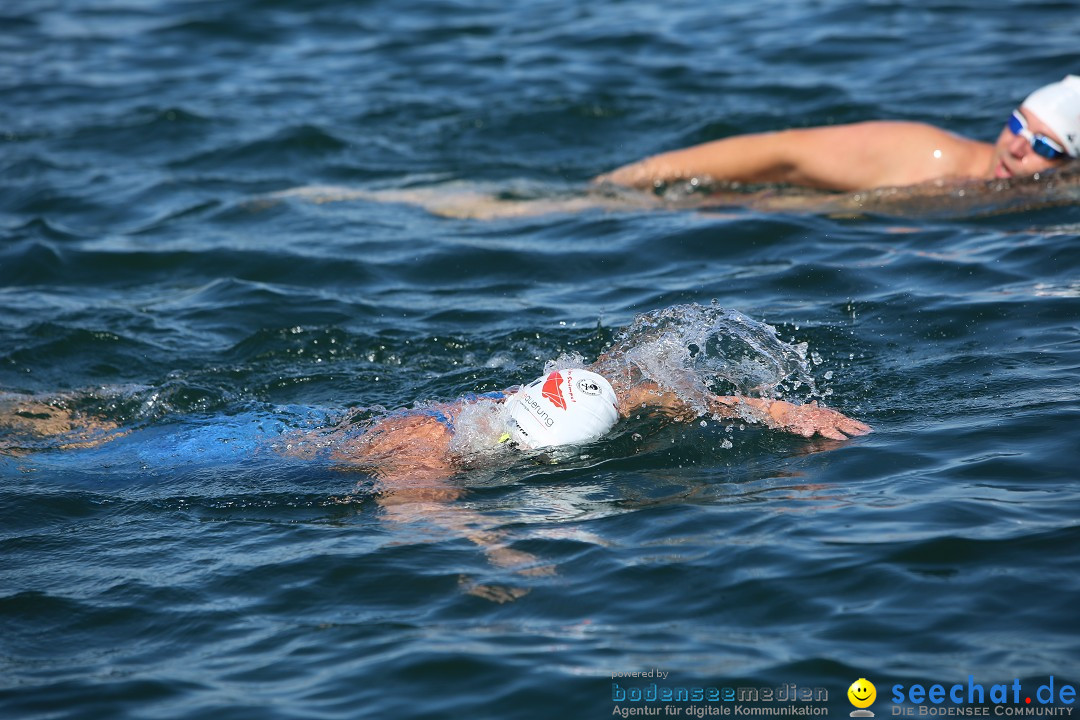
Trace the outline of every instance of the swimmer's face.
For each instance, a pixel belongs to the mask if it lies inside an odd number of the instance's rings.
[[[1050,160],[1035,153],[1029,141],[1020,135],[1012,133],[1007,123],[995,143],[991,172],[995,178],[1024,177],[1061,165],[1068,159]],[[1021,108],[1017,111],[1025,118],[1028,128],[1032,133],[1044,135],[1061,145],[1060,138],[1030,110]]]
[[[864,678],[860,678],[851,685],[848,690],[848,697],[850,702],[857,708],[865,708],[873,704],[876,697],[876,688],[872,683]]]

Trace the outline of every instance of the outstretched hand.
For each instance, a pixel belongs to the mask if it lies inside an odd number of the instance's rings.
[[[820,406],[815,401],[808,404],[798,405],[778,400],[769,402],[766,411],[770,420],[780,429],[806,437],[817,435],[836,440],[843,440],[850,436],[864,435],[872,431],[870,426],[831,409]]]
[[[785,401],[737,396],[718,396],[713,399],[713,410],[721,414],[730,416],[737,415],[749,420],[763,422],[771,427],[807,437],[818,435],[830,439],[841,440],[871,432],[870,426],[831,409],[820,406],[816,401],[807,404],[797,405]]]

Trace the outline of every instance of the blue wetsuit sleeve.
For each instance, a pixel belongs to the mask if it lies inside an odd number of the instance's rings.
[[[125,468],[138,471],[149,471],[183,467],[232,466],[257,458],[277,463],[287,462],[286,457],[275,451],[275,444],[288,433],[323,427],[331,420],[328,414],[310,409],[279,408],[275,412],[249,411],[236,414],[184,418],[182,422],[162,423],[134,429],[123,435],[95,447],[34,454],[26,458],[22,464],[30,466],[83,468],[90,470],[110,468],[117,473]]]

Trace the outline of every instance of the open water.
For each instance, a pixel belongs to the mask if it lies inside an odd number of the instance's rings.
[[[676,687],[823,687],[830,717],[848,716],[847,686],[860,677],[876,682],[878,718],[893,712],[892,685],[1021,682],[1020,702],[1053,676],[1057,687],[1080,680],[1080,492],[1080,209],[1076,205],[971,218],[832,217],[802,213],[597,210],[485,221],[441,218],[411,205],[357,199],[323,203],[289,190],[326,185],[378,192],[461,183],[569,187],[639,156],[734,133],[885,117],[926,121],[989,141],[1027,91],[1080,69],[1080,15],[1074,2],[956,0],[687,2],[539,1],[7,0],[0,9],[0,391],[45,397],[119,425],[131,434],[98,449],[62,449],[44,439],[34,453],[0,457],[0,716],[7,718],[604,718],[620,707],[721,712],[735,702],[616,702],[619,690]],[[838,445],[716,423],[664,424],[645,419],[555,465],[524,464],[461,473],[462,498],[402,520],[376,502],[370,478],[323,463],[284,458],[258,444],[179,446],[211,425],[273,433],[314,423],[321,412],[409,406],[527,382],[563,353],[593,359],[641,312],[711,300],[775,326],[784,342],[807,343],[807,362],[823,402],[873,425],[874,434]],[[462,526],[500,537],[508,550],[536,559],[528,572],[495,562]],[[667,677],[612,678],[659,668]]]

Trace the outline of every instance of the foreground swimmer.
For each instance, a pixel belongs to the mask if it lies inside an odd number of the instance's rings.
[[[673,420],[689,421],[702,411],[608,353],[590,368],[569,368],[551,371],[523,387],[461,398],[457,401],[393,413],[369,425],[348,425],[304,431],[283,427],[266,415],[224,416],[174,429],[166,425],[131,432],[109,420],[81,414],[48,400],[9,395],[0,398],[0,455],[31,461],[25,470],[38,464],[27,456],[36,449],[23,441],[29,436],[52,440],[36,450],[76,450],[101,453],[95,461],[109,468],[132,462],[149,471],[168,464],[189,468],[206,464],[236,467],[262,450],[303,461],[328,456],[339,469],[360,469],[377,480],[375,487],[363,479],[356,488],[361,499],[373,495],[386,521],[403,524],[418,523],[445,528],[477,545],[493,565],[524,575],[546,575],[554,571],[533,555],[513,548],[513,538],[498,520],[458,502],[468,489],[451,477],[477,465],[504,463],[545,453],[548,460],[562,449],[596,441],[611,431],[621,419],[649,411]],[[837,440],[870,432],[869,426],[816,404],[799,405],[764,398],[707,395],[702,406],[708,416],[754,422],[807,437],[815,435]],[[476,583],[463,575],[460,579],[463,591],[497,602],[512,601],[526,592],[523,588]],[[357,497],[350,495],[337,500],[351,504]],[[80,462],[95,463],[93,454]],[[66,454],[56,460],[77,459]]]
[[[380,479],[385,489],[432,488],[439,494],[451,487],[443,481],[472,466],[501,463],[519,456],[592,442],[609,433],[620,419],[644,414],[667,420],[688,421],[701,417],[735,419],[805,436],[840,440],[869,432],[869,426],[815,403],[797,404],[772,398],[782,384],[814,384],[805,366],[805,349],[782,342],[772,327],[720,306],[678,305],[639,315],[590,366],[577,358],[559,359],[542,377],[524,386],[370,416],[358,422],[351,417],[337,423],[331,413],[295,405],[272,412],[242,411],[128,428],[85,407],[115,406],[116,397],[106,388],[88,395],[26,396],[0,393],[0,454],[18,458],[55,450],[103,448],[124,438],[119,454],[128,454],[147,467],[197,463],[232,464],[257,454],[270,458],[275,454],[305,460],[329,459],[339,467],[357,467]],[[724,387],[741,394],[716,395],[710,387]],[[101,461],[113,465],[117,458],[102,456]]]
[[[437,482],[459,471],[468,459],[458,453],[462,445],[454,443],[463,418],[467,420],[470,432],[481,437],[467,447],[472,451],[483,449],[485,434],[489,445],[530,452],[585,444],[599,439],[613,429],[619,420],[643,412],[656,412],[670,419],[686,421],[696,418],[699,412],[675,393],[632,372],[615,373],[604,357],[590,368],[573,368],[553,371],[520,388],[466,398],[451,403],[382,420],[356,440],[340,448],[335,454],[337,461],[365,467],[382,480],[400,487],[402,481],[415,488],[422,483],[429,493],[455,492]],[[807,437],[817,435],[838,441],[870,432],[870,426],[815,403],[798,405],[781,400],[749,397],[712,395],[706,399],[708,414],[717,419],[732,419],[760,423],[768,427]],[[397,497],[415,501],[416,493],[406,493]]]
[[[216,478],[223,467],[251,471],[251,463],[328,462],[338,469],[363,471],[354,493],[334,501],[363,507],[373,497],[384,521],[441,527],[474,543],[494,566],[522,575],[545,575],[554,571],[539,558],[514,547],[516,533],[508,529],[501,514],[491,515],[459,501],[469,487],[453,477],[471,469],[508,467],[525,459],[549,461],[611,432],[621,419],[642,416],[677,422],[706,417],[754,423],[808,437],[818,435],[835,441],[869,432],[869,426],[814,403],[799,405],[770,398],[783,383],[789,388],[812,380],[805,369],[805,349],[782,342],[773,328],[735,311],[690,304],[644,313],[618,335],[596,362],[585,368],[578,358],[562,359],[541,377],[523,387],[463,397],[451,402],[424,405],[354,422],[314,408],[296,406],[191,416],[138,426],[100,415],[94,409],[124,404],[153,407],[121,388],[52,396],[0,395],[0,471],[6,465],[21,473],[60,467],[103,470],[111,475],[209,471]],[[511,601],[528,591],[524,588],[477,583],[462,575],[462,591],[497,602]],[[708,387],[718,384],[742,395],[716,395]],[[143,388],[149,399],[157,400],[158,388]]]
[[[831,191],[853,191],[892,186],[907,186],[937,180],[988,180],[1015,177],[1028,177],[1080,157],[1080,76],[1068,75],[1064,80],[1036,89],[1011,115],[994,143],[977,142],[923,123],[878,121],[735,136],[649,157],[596,178],[598,182],[648,189],[681,180],[784,184]]]

